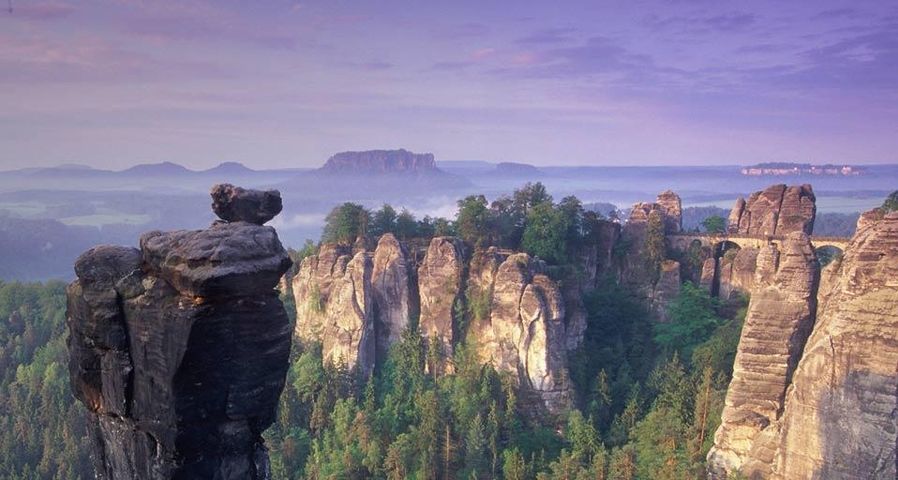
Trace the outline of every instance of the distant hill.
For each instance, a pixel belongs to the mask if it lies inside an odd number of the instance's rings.
[[[165,176],[195,173],[183,166],[172,162],[161,162],[163,163],[147,164],[140,164],[129,168],[119,173],[127,175]]]
[[[214,167],[198,172],[204,174],[231,175],[244,175],[256,173],[257,172],[238,162],[225,162]]]
[[[508,162],[501,162],[496,165],[495,170],[496,174],[507,176],[517,176],[532,177],[542,175],[543,173],[540,169],[535,166],[526,163]]]

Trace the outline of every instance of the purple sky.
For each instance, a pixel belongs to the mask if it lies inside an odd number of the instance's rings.
[[[69,163],[116,169],[144,162],[174,161],[197,169],[237,160],[255,168],[317,166],[335,151],[398,147],[433,152],[439,160],[521,161],[542,165],[746,164],[762,161],[898,163],[898,3],[894,1],[685,1],[569,2],[491,1],[169,1],[147,0],[37,1],[12,0],[13,12],[0,15],[0,169]]]

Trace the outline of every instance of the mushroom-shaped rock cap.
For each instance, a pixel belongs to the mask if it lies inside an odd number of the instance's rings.
[[[212,187],[210,194],[212,198],[212,209],[219,218],[228,222],[243,221],[258,225],[262,225],[276,216],[282,209],[282,200],[279,191],[273,190],[263,191],[243,188],[229,184],[218,184]]]

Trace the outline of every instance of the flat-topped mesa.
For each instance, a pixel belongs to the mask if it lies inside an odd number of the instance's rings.
[[[338,153],[329,158],[325,164],[319,171],[325,173],[360,174],[412,173],[418,174],[422,173],[441,172],[436,166],[434,155],[430,153],[418,154],[402,149],[397,150],[374,150],[354,152],[344,152]]]
[[[213,186],[210,193],[212,197],[212,208],[216,215],[223,220],[230,222],[243,221],[258,225],[262,225],[275,217],[282,209],[282,200],[279,191],[275,190],[262,191],[258,190],[249,190],[229,184],[219,184]]]
[[[748,199],[738,198],[728,218],[728,231],[732,234],[766,236],[784,236],[797,231],[812,235],[816,211],[816,198],[810,184],[789,186],[778,184],[752,194]]]
[[[274,288],[291,263],[273,228],[238,220],[249,218],[242,213],[230,217],[234,223],[217,222],[204,231],[149,232],[141,237],[140,249],[102,245],[85,252],[75,263],[76,280],[68,288],[69,364],[73,393],[89,410],[93,461],[99,479],[172,479],[176,478],[269,479],[268,453],[260,434],[275,420],[277,403],[284,386],[291,343],[290,323]],[[265,193],[244,190],[229,201],[240,204],[242,198],[261,198]],[[260,221],[267,213],[253,217]]]

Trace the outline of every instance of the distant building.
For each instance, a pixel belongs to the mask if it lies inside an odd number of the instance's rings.
[[[801,164],[793,163],[763,163],[747,167],[741,169],[741,174],[749,176],[779,176],[812,175],[847,176],[854,176],[859,175],[863,172],[860,168],[848,165],[834,165],[830,164],[822,165]]]

